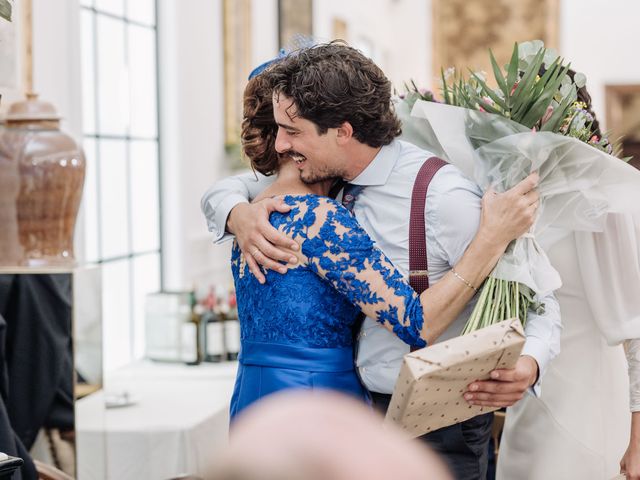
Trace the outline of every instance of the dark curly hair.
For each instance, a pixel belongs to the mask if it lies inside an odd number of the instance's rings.
[[[593,110],[591,97],[586,88],[586,86],[577,89],[577,96],[578,100],[582,102],[586,105],[586,109],[593,118],[593,121],[590,129],[592,133],[598,136],[598,138],[602,138],[603,135],[600,129],[599,122],[594,111]],[[570,69],[566,72],[573,82],[576,74],[574,70]]]
[[[275,78],[269,69],[250,79],[244,91],[243,102],[243,118],[241,130],[241,143],[244,154],[249,158],[252,168],[265,175],[271,175],[277,172],[279,163],[279,157],[275,149],[275,140],[278,128],[274,119],[272,98]]]
[[[355,139],[374,148],[388,144],[401,133],[401,125],[391,105],[391,83],[376,64],[357,50],[338,41],[297,51],[280,61],[274,71],[277,80],[274,87],[276,93],[291,98],[295,106],[295,115],[311,121],[317,125],[318,133],[322,135],[330,128],[337,128],[346,121],[352,125]]]
[[[601,139],[603,135],[600,129],[599,122],[594,111],[593,110],[591,97],[585,86],[584,86],[577,89],[577,100],[583,102],[586,106],[586,111],[593,117],[593,121],[590,128],[592,134],[596,135]],[[577,72],[570,68],[567,70],[567,74],[571,80],[571,81],[575,83],[575,76]],[[541,77],[546,71],[544,64],[540,69],[539,73]]]

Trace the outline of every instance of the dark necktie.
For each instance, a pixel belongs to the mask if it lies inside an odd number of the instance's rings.
[[[355,202],[358,196],[365,187],[361,185],[355,185],[348,183],[346,183],[343,190],[342,204],[349,212],[353,214],[353,210]]]

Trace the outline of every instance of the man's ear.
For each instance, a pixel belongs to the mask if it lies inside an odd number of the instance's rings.
[[[353,126],[348,122],[346,121],[336,129],[336,139],[339,145],[343,145],[349,142],[353,137]]]

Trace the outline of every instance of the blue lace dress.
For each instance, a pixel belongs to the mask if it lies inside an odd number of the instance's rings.
[[[300,263],[283,274],[266,271],[266,283],[261,285],[251,273],[237,244],[233,248],[231,261],[236,290],[241,331],[241,347],[238,372],[231,404],[231,418],[263,396],[285,389],[296,388],[310,389],[323,388],[336,390],[365,399],[365,393],[355,372],[352,328],[360,312],[374,318],[408,344],[417,347],[427,346],[420,334],[423,323],[423,313],[419,297],[351,215],[343,206],[327,197],[306,195],[284,197],[293,210],[285,214],[274,212],[270,218],[271,224],[297,241],[301,247]]]

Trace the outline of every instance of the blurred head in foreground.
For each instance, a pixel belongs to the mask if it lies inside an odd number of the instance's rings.
[[[409,440],[404,434],[388,425],[382,425],[382,419],[360,402],[336,393],[326,392],[288,392],[271,396],[251,407],[235,421],[229,448],[219,459],[207,480],[388,480],[453,480],[444,465],[424,444]]]

